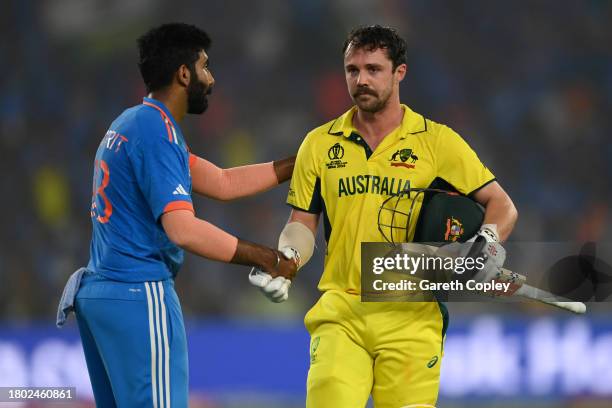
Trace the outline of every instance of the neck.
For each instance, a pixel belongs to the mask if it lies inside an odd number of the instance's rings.
[[[164,104],[170,112],[172,116],[176,122],[181,122],[186,114],[187,112],[187,103],[186,98],[176,92],[174,92],[170,89],[166,88],[166,89],[156,91],[149,93],[148,97],[158,100]]]
[[[354,126],[370,145],[373,149],[384,139],[384,137],[401,124],[403,118],[404,112],[399,100],[395,101],[391,101],[381,110],[377,112],[365,112],[358,108],[354,116],[353,121]]]

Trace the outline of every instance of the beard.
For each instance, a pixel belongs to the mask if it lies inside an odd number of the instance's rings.
[[[206,85],[203,81],[198,80],[194,72],[193,77],[195,80],[191,80],[187,88],[187,112],[190,114],[202,114],[207,110],[208,106],[208,100],[207,96],[211,93],[212,89]]]
[[[371,113],[375,113],[380,111],[386,106],[391,94],[391,88],[387,89],[380,95],[375,91],[369,88],[361,88],[356,91],[352,96],[353,102],[357,105],[359,109],[365,112]],[[359,98],[362,95],[369,95],[370,97],[366,99]]]

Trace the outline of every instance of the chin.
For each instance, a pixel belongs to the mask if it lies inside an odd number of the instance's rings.
[[[191,114],[197,114],[195,115],[203,114],[208,108],[208,102],[206,101],[203,103],[199,104],[196,106],[190,106],[188,109],[188,113]]]
[[[365,112],[371,113],[375,113],[381,110],[381,105],[380,107],[378,103],[363,103],[359,104],[359,102],[357,105],[359,109]]]
[[[205,113],[208,107],[206,106],[207,107],[203,107],[187,112],[190,114],[194,114],[199,115]]]

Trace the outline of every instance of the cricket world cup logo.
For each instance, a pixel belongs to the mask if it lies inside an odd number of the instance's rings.
[[[341,143],[335,143],[328,151],[328,158],[331,160],[338,160],[343,158],[344,154],[344,148],[339,144]]]
[[[330,147],[327,153],[327,155],[330,161],[326,165],[328,169],[342,168],[346,167],[347,162],[341,160],[344,156],[345,152],[344,149],[340,143],[336,143]]]

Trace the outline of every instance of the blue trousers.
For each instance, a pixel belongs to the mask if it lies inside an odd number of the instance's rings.
[[[129,407],[180,408],[188,406],[188,363],[186,338],[181,308],[172,280],[153,282],[131,283],[112,281],[92,272],[84,274],[76,299],[75,310],[89,374],[97,407]]]

